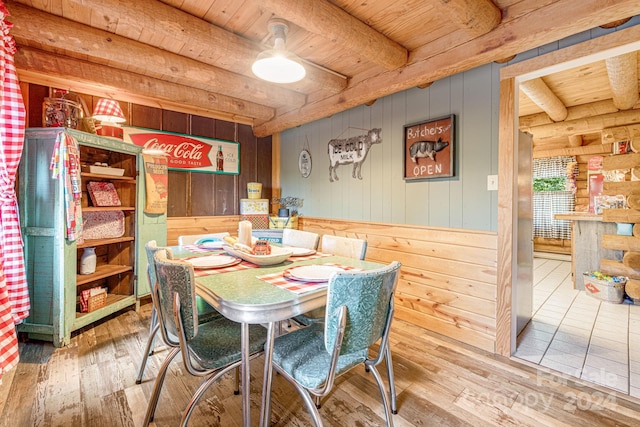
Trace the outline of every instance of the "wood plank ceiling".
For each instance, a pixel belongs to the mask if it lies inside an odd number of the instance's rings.
[[[250,124],[259,138],[363,104],[370,104],[380,97],[413,87],[426,87],[436,80],[494,61],[503,61],[517,54],[580,32],[639,14],[640,2],[633,0],[606,2],[599,0],[312,0],[135,0],[7,0],[14,27],[11,32],[17,43],[16,65],[21,80],[153,106]],[[287,49],[302,58],[308,76],[298,84],[270,84],[256,78],[249,68],[259,52],[274,47],[267,23],[273,16],[288,21]]]
[[[542,158],[561,154],[563,149],[593,144],[601,144],[603,140],[602,130],[612,126],[640,124],[640,63],[637,51],[630,51],[576,67],[559,71],[523,82],[520,86],[519,105],[520,128],[532,134],[534,138],[534,148]]]

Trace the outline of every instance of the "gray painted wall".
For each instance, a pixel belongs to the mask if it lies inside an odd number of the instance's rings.
[[[288,130],[281,134],[281,180],[282,196],[299,197],[305,199],[299,214],[309,216],[457,228],[490,231],[497,231],[497,191],[487,191],[487,176],[498,174],[499,71],[502,65],[493,63],[437,81],[427,89],[414,88],[379,99],[371,106],[360,106],[336,115]],[[404,125],[450,115],[456,115],[455,177],[406,182],[403,178]],[[382,143],[372,147],[362,169],[362,180],[351,178],[351,165],[339,166],[337,172],[340,181],[329,183],[329,161],[327,146],[330,139],[356,136],[376,127],[382,128]],[[518,55],[511,63],[524,60],[640,23],[639,17],[635,17],[625,25],[612,30],[595,29]],[[312,160],[312,170],[309,178],[303,178],[298,171],[298,158],[301,150],[306,147],[310,149]]]

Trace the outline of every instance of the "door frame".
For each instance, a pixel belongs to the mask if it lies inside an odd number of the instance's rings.
[[[502,68],[500,72],[500,99],[498,163],[499,184],[498,193],[498,227],[496,315],[496,334],[495,353],[509,357],[515,352],[515,332],[512,285],[516,270],[517,235],[515,231],[517,212],[517,187],[518,167],[516,145],[518,134],[518,92],[520,82],[543,76],[564,69],[572,68],[585,64],[640,49],[640,25],[618,31],[511,65]]]

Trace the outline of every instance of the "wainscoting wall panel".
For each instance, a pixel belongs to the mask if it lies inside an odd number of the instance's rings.
[[[362,238],[368,241],[367,260],[387,263],[396,260],[403,264],[396,294],[396,317],[421,327],[494,353],[495,342],[497,235],[493,232],[360,221],[341,220],[307,217],[299,217],[299,229],[319,233]],[[237,234],[238,216],[210,217],[168,218],[167,244],[177,244],[177,237],[182,234],[196,234],[226,231]]]

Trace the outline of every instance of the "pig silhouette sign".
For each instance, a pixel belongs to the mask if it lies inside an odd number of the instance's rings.
[[[454,175],[454,149],[455,141],[454,137],[455,123],[454,114],[446,117],[408,125],[404,126],[404,176],[405,180],[449,177]]]

